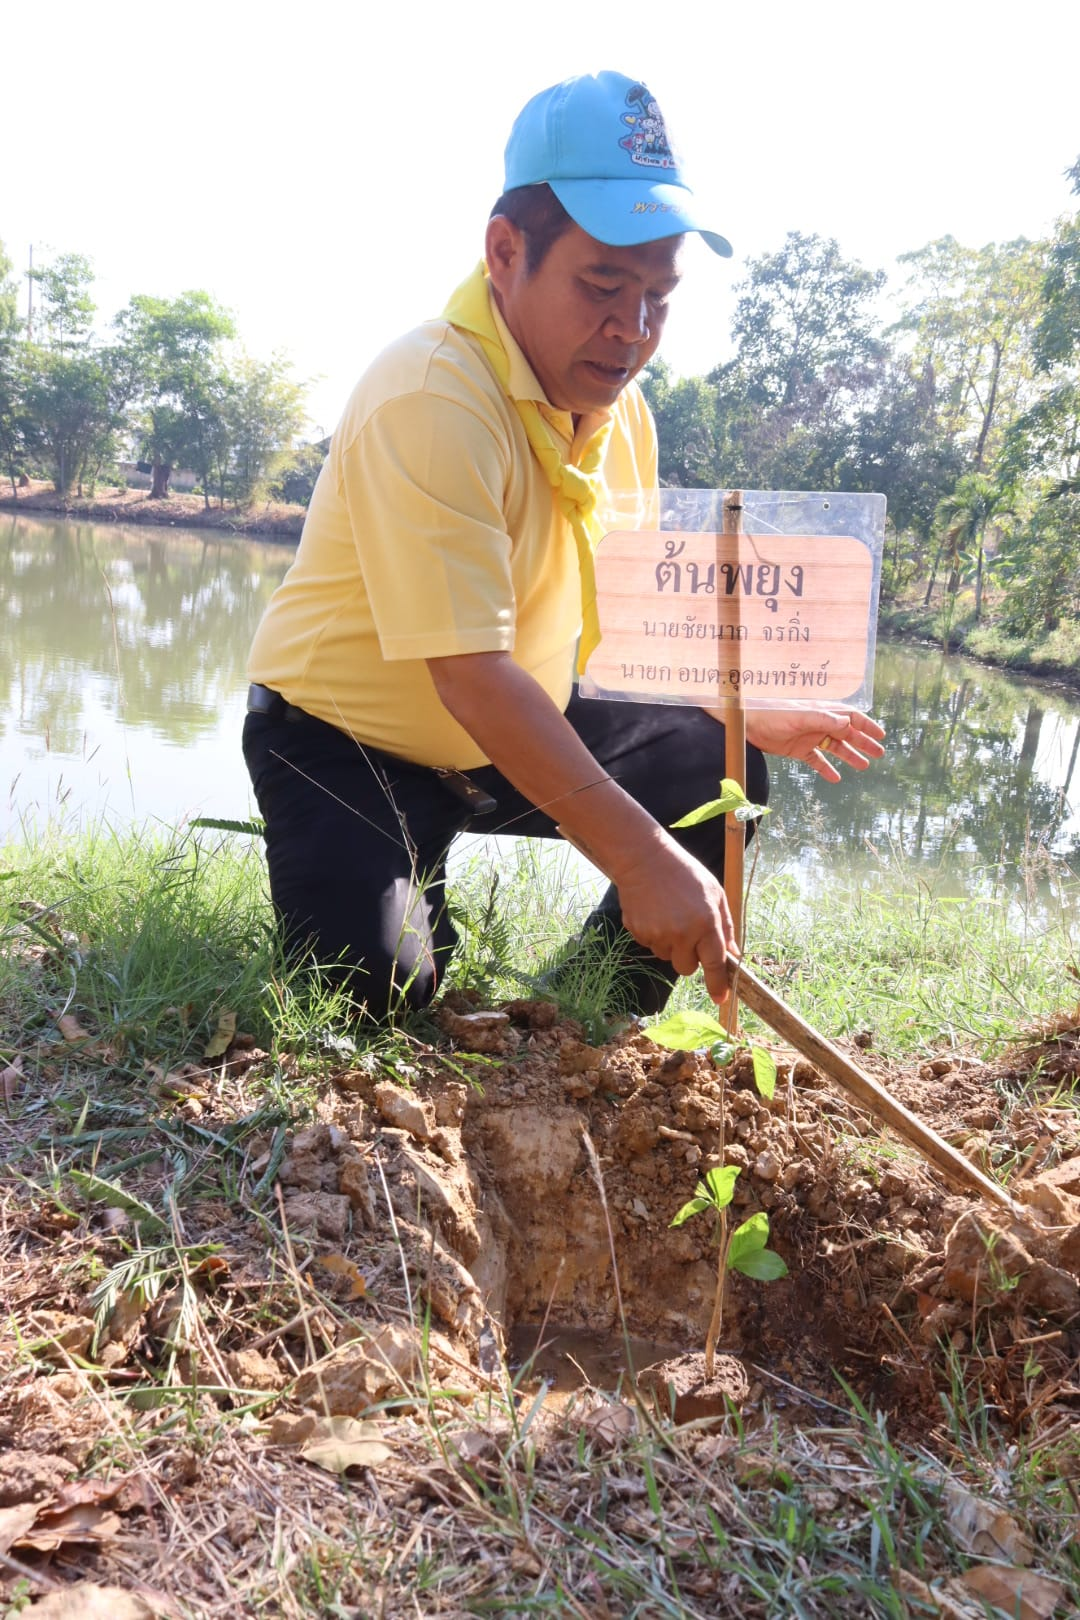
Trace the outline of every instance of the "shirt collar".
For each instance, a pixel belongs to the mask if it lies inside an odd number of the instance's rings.
[[[505,322],[489,281],[488,292],[493,319],[509,361],[509,376],[506,390],[511,400],[530,400],[536,402],[548,422],[571,446],[574,460],[593,436],[607,424],[611,413],[603,410],[588,412],[581,416],[575,429],[572,413],[551,406],[530,364]]]

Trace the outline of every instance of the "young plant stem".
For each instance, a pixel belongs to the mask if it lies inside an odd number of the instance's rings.
[[[707,1384],[712,1381],[716,1346],[721,1329],[725,1286],[726,1282],[728,1241],[727,1214],[726,1209],[718,1212],[718,1225],[719,1229],[717,1282],[713,1310],[706,1338],[705,1349],[705,1380]]]

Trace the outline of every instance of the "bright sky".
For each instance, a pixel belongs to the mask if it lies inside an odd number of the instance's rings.
[[[1080,154],[1080,7],[1053,0],[1005,6],[997,0],[909,0],[891,7],[858,0],[779,0],[739,6],[708,0],[582,0],[556,5],[399,0],[320,0],[305,6],[234,0],[189,0],[182,8],[117,0],[54,0],[45,13],[28,5],[6,8],[3,44],[0,236],[19,269],[63,250],[87,253],[98,272],[97,299],[107,319],[136,291],[168,296],[200,286],[235,311],[246,346],[259,357],[283,349],[312,388],[312,425],[329,432],[364,364],[393,336],[435,313],[480,255],[486,214],[501,189],[503,145],[516,112],[534,92],[570,74],[612,68],[647,80],[701,191],[714,200],[715,227],[733,242],[735,261],[719,261],[698,242],[668,324],[664,353],[679,373],[703,372],[722,358],[741,261],[779,247],[788,229],[836,237],[844,254],[896,276],[895,257],[948,232],[970,246],[1041,234],[1075,204],[1062,173]]]

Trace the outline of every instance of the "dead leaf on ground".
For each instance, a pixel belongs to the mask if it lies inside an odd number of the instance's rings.
[[[65,1544],[97,1544],[116,1536],[123,1525],[118,1513],[94,1504],[85,1503],[56,1512],[43,1511],[38,1513],[33,1526],[13,1543],[14,1547],[46,1552],[56,1551]]]
[[[67,1589],[53,1592],[30,1606],[26,1613],[38,1616],[38,1620],[154,1620],[155,1610],[140,1597],[117,1586],[101,1586],[91,1582],[80,1582]]]
[[[991,1564],[971,1568],[959,1579],[964,1588],[997,1607],[1016,1620],[1050,1620],[1058,1606],[1064,1602],[1066,1594],[1061,1584],[1033,1571]]]
[[[941,1617],[941,1620],[971,1620],[971,1604],[965,1599],[958,1603],[939,1585],[930,1585],[914,1576],[911,1572],[898,1568],[893,1571],[892,1579],[898,1590],[905,1595],[916,1599],[932,1613]]]
[[[223,1056],[231,1045],[236,1032],[237,1016],[236,1011],[222,1011],[219,1016],[216,1028],[203,1053],[204,1059],[209,1060]]]
[[[92,1039],[91,1034],[82,1027],[74,1014],[66,1013],[57,1016],[50,1013],[64,1041],[71,1045],[84,1043]]]
[[[11,1103],[25,1077],[23,1072],[21,1055],[16,1055],[12,1063],[5,1065],[0,1071],[0,1093],[5,1104]]]
[[[0,1556],[6,1554],[9,1549],[33,1524],[37,1517],[40,1504],[31,1502],[0,1507]]]
[[[363,1298],[366,1293],[366,1280],[356,1264],[342,1254],[331,1254],[319,1258],[315,1263],[322,1269],[346,1280],[349,1285],[349,1290],[344,1296],[345,1302]]]
[[[146,1067],[152,1079],[154,1094],[166,1099],[183,1100],[193,1099],[204,1101],[208,1099],[207,1083],[208,1075],[206,1070],[193,1063],[186,1062],[167,1072],[162,1065],[149,1061]]]
[[[945,1515],[949,1528],[957,1542],[964,1550],[977,1556],[1002,1559],[1014,1565],[1030,1566],[1033,1558],[1033,1547],[1030,1539],[1010,1514],[973,1496],[958,1486],[948,1485],[944,1493]]]
[[[605,1403],[596,1407],[585,1416],[582,1426],[589,1440],[601,1446],[614,1447],[634,1433],[637,1427],[637,1416],[635,1410],[626,1403]]]
[[[310,1436],[299,1449],[300,1455],[317,1466],[342,1476],[352,1467],[375,1468],[390,1458],[392,1450],[381,1440],[381,1432],[377,1424],[340,1416],[318,1419]]]

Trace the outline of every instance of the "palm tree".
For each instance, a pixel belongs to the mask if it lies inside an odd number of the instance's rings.
[[[1001,518],[1012,515],[1015,492],[1011,485],[999,483],[982,472],[969,472],[959,479],[952,493],[940,502],[937,509],[937,523],[945,530],[943,545],[951,567],[946,589],[950,596],[954,596],[959,586],[963,551],[974,551],[976,560],[975,591],[975,623],[981,620],[985,555],[985,540],[987,529]]]

